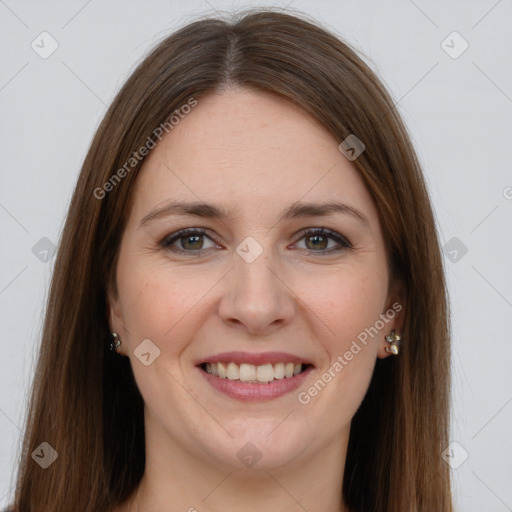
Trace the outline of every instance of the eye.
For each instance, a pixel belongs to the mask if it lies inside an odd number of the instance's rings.
[[[219,247],[213,240],[206,235],[206,231],[201,228],[191,228],[187,229],[181,230],[166,237],[159,244],[164,248],[180,254],[194,254],[199,255],[200,251],[210,248]],[[204,239],[209,239],[212,243],[212,247],[204,247]],[[176,242],[178,246],[175,246]]]
[[[201,228],[188,228],[169,235],[162,240],[159,245],[163,248],[179,254],[188,255],[195,255],[199,256],[202,251],[213,248],[222,248],[208,236],[205,229]],[[342,251],[353,247],[349,241],[338,233],[322,227],[318,228],[307,228],[299,233],[300,237],[299,241],[305,240],[305,245],[304,249],[312,253],[325,254]],[[205,247],[205,240],[209,240],[211,244],[210,247]],[[329,245],[333,242],[334,247]]]
[[[301,236],[300,240],[305,240],[305,249],[316,253],[323,254],[341,251],[352,247],[349,241],[340,234],[322,227],[320,228],[311,228],[301,231]],[[329,247],[329,241],[334,241],[334,247]]]

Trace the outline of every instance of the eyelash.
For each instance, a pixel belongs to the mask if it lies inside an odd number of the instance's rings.
[[[320,228],[307,228],[298,233],[299,241],[310,236],[321,236],[329,238],[336,241],[341,247],[333,249],[326,249],[319,251],[309,250],[310,254],[315,254],[322,255],[339,252],[352,247],[351,243],[344,237],[337,233],[322,227]],[[217,243],[206,234],[206,230],[202,228],[187,228],[166,236],[159,244],[163,248],[169,250],[178,254],[199,256],[201,252],[209,249],[188,250],[176,248],[171,248],[172,244],[177,241],[188,236],[198,235],[207,237],[215,243]]]

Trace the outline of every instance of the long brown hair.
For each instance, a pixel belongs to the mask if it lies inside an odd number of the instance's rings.
[[[399,356],[377,361],[370,387],[352,422],[343,483],[343,497],[352,512],[451,512],[450,469],[440,457],[449,437],[449,329],[445,280],[434,218],[421,168],[406,129],[389,94],[374,73],[349,44],[305,17],[272,10],[249,11],[231,20],[205,18],[188,24],[159,43],[134,71],[115,98],[96,133],[80,173],[61,238],[49,296],[39,356],[30,398],[14,500],[15,512],[108,511],[125,501],[137,487],[145,468],[143,405],[128,359],[107,350],[110,338],[106,298],[109,287],[114,286],[116,260],[134,183],[142,162],[126,167],[135,152],[149,140],[159,143],[154,130],[192,98],[200,103],[203,94],[229,86],[263,90],[297,104],[324,125],[340,142],[353,133],[365,144],[366,149],[353,163],[374,199],[380,217],[392,278],[401,280],[405,289],[403,337],[406,341]],[[44,441],[58,451],[58,459],[45,470],[35,463],[30,454]],[[109,180],[124,166],[126,172],[115,183]]]

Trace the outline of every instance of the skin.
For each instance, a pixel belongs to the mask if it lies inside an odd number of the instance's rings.
[[[117,510],[130,511],[304,511],[343,512],[341,490],[350,423],[367,390],[377,358],[387,358],[385,335],[394,328],[400,333],[401,312],[364,346],[307,405],[298,402],[298,393],[311,387],[350,347],[355,339],[401,298],[389,278],[383,238],[375,205],[352,163],[338,150],[338,142],[323,126],[295,105],[270,94],[231,88],[199,98],[197,106],[150,152],[138,177],[116,269],[117,289],[109,295],[110,325],[122,341],[119,353],[129,358],[145,404],[146,468],[142,482],[130,501]],[[234,349],[251,352],[286,351],[310,360],[315,366],[300,389],[270,401],[246,404],[221,394],[204,379],[194,364],[202,357]],[[229,213],[225,220],[176,215],[162,216],[141,224],[142,218],[173,200],[213,203]],[[355,208],[367,219],[367,224],[344,212],[279,221],[281,211],[297,202],[342,202]],[[181,255],[159,245],[163,238],[185,228],[204,228],[207,234],[197,241],[185,235],[171,246],[191,253]],[[247,236],[254,238],[264,251],[254,262],[248,264],[235,250]],[[143,339],[151,339],[161,354],[147,367],[133,353]],[[301,234],[300,230],[324,226],[349,240],[350,249],[329,238]],[[258,463],[248,469],[236,455],[250,441],[262,455]]]

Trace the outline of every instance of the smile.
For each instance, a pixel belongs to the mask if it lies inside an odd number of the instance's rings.
[[[282,352],[269,352],[256,354],[247,352],[231,352],[210,356],[195,363],[201,375],[214,390],[224,395],[242,402],[258,402],[272,400],[292,392],[297,389],[315,368],[308,360],[296,355]]]
[[[286,378],[291,378],[295,375],[300,374],[307,365],[281,362],[274,364],[269,363],[257,366],[253,364],[246,363],[238,364],[234,362],[225,363],[220,362],[216,363],[205,363],[203,369],[208,373],[214,376],[234,381],[257,383],[266,383]]]

